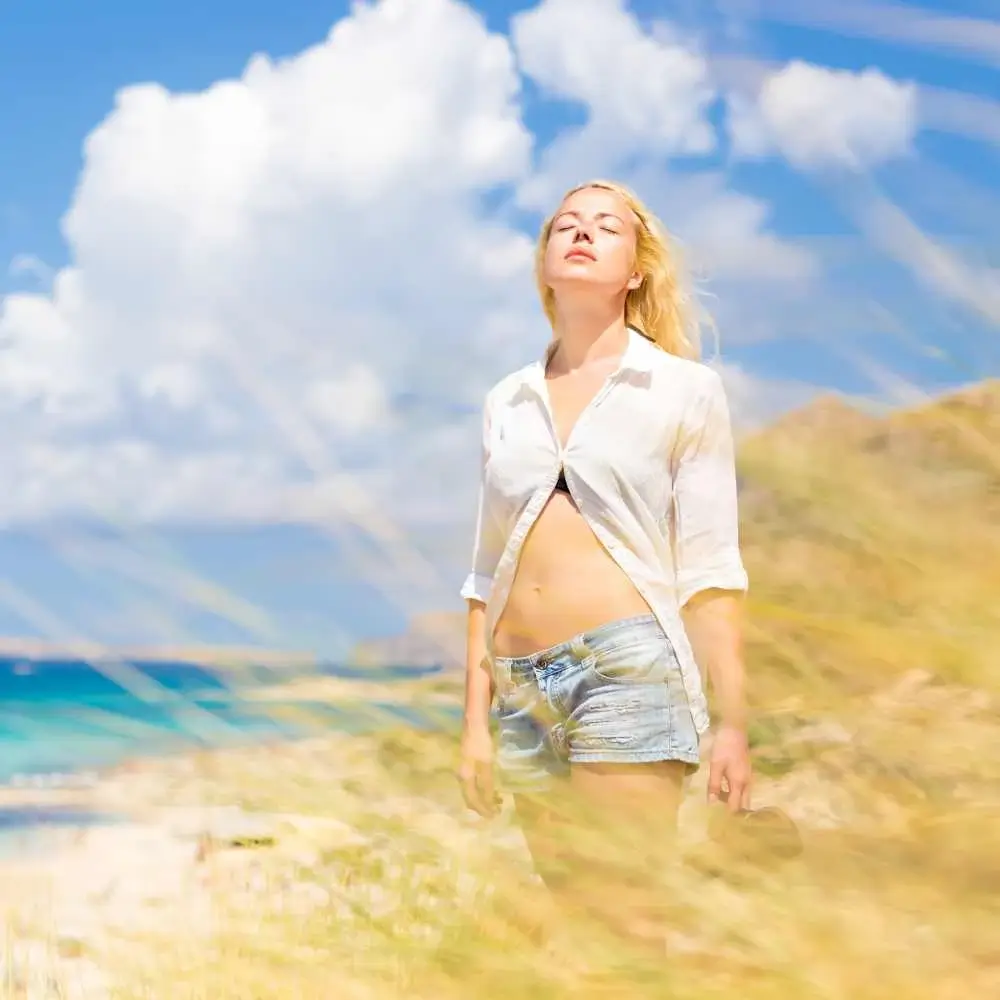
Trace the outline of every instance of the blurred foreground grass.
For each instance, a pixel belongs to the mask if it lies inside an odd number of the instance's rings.
[[[212,852],[200,860],[199,890],[209,899],[207,925],[164,917],[159,927],[119,931],[92,947],[124,998],[215,1000],[616,996],[646,998],[788,998],[948,1000],[1000,996],[1000,720],[997,713],[1000,571],[1000,401],[993,385],[922,410],[877,422],[827,402],[746,443],[742,456],[746,554],[752,579],[748,660],[752,680],[757,804],[781,804],[801,822],[806,840],[805,856],[783,867],[762,870],[713,853],[705,840],[700,774],[684,807],[677,866],[639,873],[669,901],[673,931],[662,954],[625,948],[577,915],[553,920],[510,815],[485,823],[463,811],[453,776],[454,736],[393,727],[365,737],[323,736],[297,743],[150,763],[116,779],[114,795],[136,809],[165,805],[233,804],[271,815],[280,824],[274,847]],[[437,680],[431,701],[450,683]]]

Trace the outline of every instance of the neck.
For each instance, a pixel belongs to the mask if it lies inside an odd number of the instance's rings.
[[[560,358],[563,365],[570,370],[580,367],[589,362],[623,353],[628,343],[628,332],[625,321],[623,308],[617,303],[605,310],[595,311],[591,302],[586,308],[578,310],[558,307],[554,332]]]

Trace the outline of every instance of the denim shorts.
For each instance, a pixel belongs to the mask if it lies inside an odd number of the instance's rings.
[[[696,770],[699,762],[699,738],[682,680],[680,665],[673,646],[653,614],[613,622],[526,657],[495,657],[492,663],[497,693],[496,712],[499,724],[498,766],[505,784],[514,791],[543,787],[554,777],[567,775],[571,764],[679,761]]]

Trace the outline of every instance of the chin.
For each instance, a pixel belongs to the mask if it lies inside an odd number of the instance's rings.
[[[612,290],[617,285],[609,282],[599,274],[589,273],[589,269],[580,268],[573,273],[557,275],[549,281],[549,285],[557,296],[566,292],[572,294],[578,294],[583,291],[590,290],[607,294],[612,294]]]

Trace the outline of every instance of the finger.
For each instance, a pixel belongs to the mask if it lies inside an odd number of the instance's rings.
[[[460,788],[464,802],[467,808],[481,814],[482,810],[479,798],[475,769],[469,766],[463,766],[458,775]]]
[[[741,810],[746,787],[745,783],[738,779],[728,779],[729,793],[727,800],[727,805],[731,813],[735,814]]]
[[[481,798],[475,780],[471,780],[463,784],[463,793],[466,805],[471,810],[482,816],[488,816],[487,807]]]
[[[722,782],[724,770],[720,764],[713,762],[710,766],[709,778],[707,792],[708,801],[713,804],[719,802],[722,797]]]
[[[751,795],[752,783],[749,779],[744,786],[742,797],[742,809],[749,811],[751,808]]]
[[[463,768],[461,775],[461,786],[466,805],[478,814],[484,817],[489,817],[494,813],[495,807],[492,803],[492,768],[488,765],[477,762],[473,762]]]

